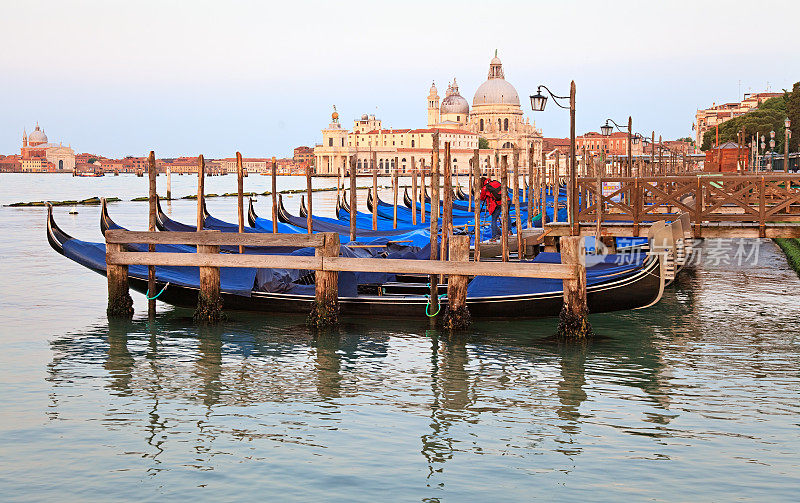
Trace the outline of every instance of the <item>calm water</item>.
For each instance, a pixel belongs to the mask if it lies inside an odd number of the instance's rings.
[[[214,329],[197,329],[188,312],[160,304],[158,320],[146,322],[144,296],[133,293],[138,315],[132,323],[109,324],[105,318],[105,279],[55,254],[45,242],[45,210],[0,208],[0,226],[5,237],[0,246],[0,384],[0,493],[4,501],[59,500],[141,500],[186,499],[310,501],[437,501],[540,500],[593,501],[645,500],[669,501],[796,500],[800,479],[800,306],[797,301],[800,283],[772,242],[762,241],[757,267],[703,266],[683,275],[658,306],[644,311],[592,316],[592,324],[605,338],[587,345],[556,345],[543,340],[554,332],[555,321],[480,323],[471,333],[455,338],[428,329],[424,321],[347,320],[337,334],[316,337],[304,328],[302,318],[232,314],[229,323]],[[0,175],[0,202],[120,195],[126,199],[146,193],[146,180],[129,176],[83,179],[54,175]],[[98,207],[78,207],[78,215],[68,215],[69,208],[56,208],[57,221],[74,236],[99,241]],[[121,225],[146,228],[146,203],[111,204],[110,213]],[[209,199],[209,209],[219,218],[235,220],[235,199]],[[194,203],[177,200],[168,208],[179,220],[193,221]],[[234,177],[209,178],[207,192],[235,191]],[[194,192],[194,178],[175,176],[172,193],[178,197]],[[245,190],[267,191],[269,178],[250,176]],[[303,187],[304,178],[281,179],[281,188]],[[332,196],[316,203],[320,213],[331,214]],[[258,208],[268,215],[267,198],[260,198]]]

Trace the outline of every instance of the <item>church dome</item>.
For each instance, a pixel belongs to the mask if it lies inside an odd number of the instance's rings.
[[[28,136],[29,143],[47,143],[48,139],[46,135],[40,128],[37,123],[35,130]]]
[[[442,101],[440,110],[442,114],[448,114],[452,113],[461,114],[469,114],[469,105],[466,99],[459,94],[457,83],[456,83],[455,78],[453,82],[449,87],[446,97]]]
[[[515,88],[508,82],[504,78],[502,64],[499,58],[495,55],[490,64],[489,72],[487,81],[480,85],[476,91],[473,98],[473,106],[502,104],[520,106],[519,96]]]

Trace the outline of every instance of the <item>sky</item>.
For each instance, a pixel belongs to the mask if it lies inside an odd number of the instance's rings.
[[[296,0],[289,2],[129,0],[27,2],[0,0],[3,21],[0,30],[0,154],[19,153],[23,128],[30,132],[38,120],[52,142],[64,142],[76,150],[109,156],[144,155],[154,149],[159,157],[202,154],[211,158],[232,156],[238,149],[246,156],[289,156],[294,146],[318,144],[335,104],[345,128],[363,113],[375,113],[387,128],[425,127],[426,99],[431,82],[435,81],[442,97],[451,78],[457,78],[461,94],[471,103],[475,89],[486,79],[489,62],[497,49],[508,81],[517,89],[525,114],[549,137],[568,136],[569,114],[550,103],[545,111],[532,113],[528,97],[542,83],[558,94],[568,94],[570,80],[576,80],[577,132],[597,131],[607,117],[623,124],[632,115],[635,131],[671,139],[690,135],[696,109],[738,99],[742,93],[787,88],[800,79],[800,56],[796,36],[800,2],[764,0],[760,2],[720,1],[485,1],[321,2]]]

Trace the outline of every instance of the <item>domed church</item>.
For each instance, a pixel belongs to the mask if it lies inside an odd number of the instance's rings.
[[[501,151],[501,154],[508,154],[515,146],[525,152],[533,144],[538,156],[540,151],[542,134],[523,115],[519,96],[514,86],[505,79],[502,62],[496,54],[490,62],[487,80],[478,87],[473,96],[471,111],[466,99],[459,94],[459,89],[455,80],[449,85],[444,99],[439,104],[439,97],[435,84],[431,86],[428,98],[428,127],[438,128],[453,127],[463,128],[487,140],[489,149]],[[520,161],[522,165],[527,165],[527,154],[522,154]]]

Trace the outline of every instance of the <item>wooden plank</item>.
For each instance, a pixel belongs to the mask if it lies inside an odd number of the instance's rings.
[[[361,272],[380,272],[414,274],[445,275],[452,274],[456,275],[473,276],[523,277],[557,279],[567,279],[574,278],[577,272],[575,265],[541,263],[495,262],[455,262],[438,260],[380,259],[362,258],[337,257],[324,259],[323,270]]]
[[[320,270],[323,266],[321,257],[275,255],[249,254],[227,254],[154,252],[107,252],[105,262],[109,265],[146,265],[169,266],[206,267],[242,267],[265,268],[300,269]],[[380,259],[361,259],[365,260],[382,260]]]
[[[224,233],[216,231],[186,232],[151,232],[111,229],[105,232],[106,242],[122,244],[134,243],[149,244],[223,245],[236,246],[240,245],[249,246],[315,247],[321,246],[323,242],[322,234],[307,235],[303,234],[235,233]]]

